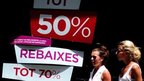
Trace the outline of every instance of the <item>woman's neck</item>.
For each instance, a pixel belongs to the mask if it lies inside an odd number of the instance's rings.
[[[129,65],[132,61],[128,59],[123,61],[125,65]]]
[[[93,68],[96,69],[94,70],[98,70],[102,65],[99,65]]]
[[[132,61],[129,61],[125,62],[125,65],[126,67],[132,65],[130,64],[134,62]]]

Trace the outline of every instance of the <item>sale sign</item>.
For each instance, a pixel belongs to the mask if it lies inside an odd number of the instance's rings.
[[[46,38],[37,37],[29,36],[21,35],[19,36],[15,39],[14,40],[12,43],[13,44],[28,45],[32,45],[39,46],[51,46],[52,42],[51,40]]]
[[[83,63],[83,58],[84,52],[80,51],[78,51],[67,49],[62,48],[50,47],[46,47],[26,46],[18,45],[14,45],[15,49],[16,56],[18,64],[19,63],[26,63],[41,64],[51,64],[66,65],[77,66],[81,67]]]
[[[2,78],[6,78],[19,80],[30,81],[70,81],[73,69],[73,67],[67,66],[61,66],[45,65],[31,65],[21,64],[7,63],[3,63]]]
[[[65,9],[78,10],[79,9],[81,0],[34,0],[34,8],[45,9]]]
[[[93,12],[72,11],[54,10],[33,10],[31,13],[31,32],[32,36],[36,36],[40,37],[51,38],[57,39],[70,41],[74,42],[78,42],[91,44],[93,40],[94,33],[96,24],[96,19],[95,15],[97,15]]]

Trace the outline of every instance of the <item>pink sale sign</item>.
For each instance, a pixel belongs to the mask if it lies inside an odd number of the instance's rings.
[[[42,47],[30,46],[18,45],[14,45],[17,61],[19,63],[27,63],[42,64],[50,64],[65,65],[77,66],[82,67],[83,63],[83,60],[84,52],[80,51],[72,50],[64,48],[50,47]]]
[[[19,35],[21,36],[19,36],[15,39],[14,40],[12,43],[13,44],[17,44],[26,45],[30,45],[43,46],[50,46],[52,43],[51,39],[39,37],[29,36]]]
[[[71,66],[62,66],[46,65],[34,65],[24,64],[8,63],[3,63],[3,67],[2,78],[6,78],[18,80],[31,81],[70,81],[73,69],[73,67]],[[67,74],[68,72],[69,74],[69,75]]]

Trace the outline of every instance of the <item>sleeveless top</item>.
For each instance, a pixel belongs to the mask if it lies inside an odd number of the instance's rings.
[[[129,74],[129,73],[131,70],[134,64],[135,66],[136,64],[137,63],[133,63],[128,69],[126,73],[121,77],[119,75],[119,81],[134,81],[134,79],[132,79],[130,75]]]
[[[102,79],[101,78],[103,73],[106,69],[106,68],[103,64],[97,71],[94,75],[93,77],[94,70],[94,68],[90,74],[90,76],[89,81],[102,81]]]

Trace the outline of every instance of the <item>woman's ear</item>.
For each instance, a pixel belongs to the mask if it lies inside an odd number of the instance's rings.
[[[104,60],[103,56],[100,61],[102,62]]]

